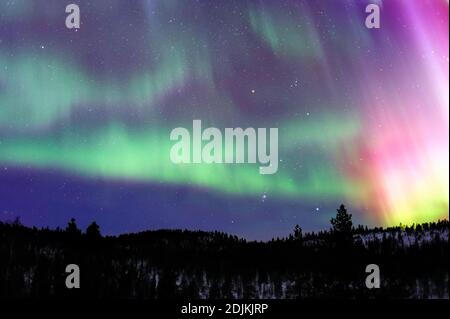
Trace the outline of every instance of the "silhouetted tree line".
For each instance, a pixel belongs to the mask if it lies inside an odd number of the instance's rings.
[[[449,224],[447,220],[408,226],[369,229],[360,225],[354,228],[351,216],[342,204],[331,222],[332,229],[325,231],[304,233],[298,224],[291,235],[266,242],[249,241],[221,232],[213,232],[178,230],[161,230],[102,237],[99,226],[94,222],[83,232],[78,228],[75,219],[70,220],[65,229],[29,228],[22,225],[18,219],[12,222],[0,222],[0,297],[37,297],[42,298],[69,297],[90,298],[94,297],[111,298],[290,298],[448,298],[448,238]],[[381,267],[381,288],[369,290],[365,285],[365,266],[374,263]],[[65,267],[69,264],[78,264],[81,270],[81,289],[67,289],[65,285]]]

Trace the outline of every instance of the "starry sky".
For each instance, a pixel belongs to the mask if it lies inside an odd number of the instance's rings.
[[[94,0],[5,0],[0,2],[0,220],[10,220],[19,215],[25,225],[63,227],[72,216],[83,229],[95,219],[106,235],[162,228],[179,228],[226,231],[250,239],[269,239],[275,236],[286,236],[297,223],[305,230],[325,230],[340,203],[345,203],[357,223],[381,226],[431,221],[448,217],[449,189],[449,10],[447,0],[310,0]],[[177,127],[192,128],[193,119],[201,119],[203,127],[277,127],[279,131],[279,171],[272,175],[260,175],[256,164],[173,164],[170,160],[170,131]],[[365,6],[374,2],[381,7],[381,29],[367,29]],[[65,7],[71,3],[79,4],[81,12],[81,29],[67,29]]]

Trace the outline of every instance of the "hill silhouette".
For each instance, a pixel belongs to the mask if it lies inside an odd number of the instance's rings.
[[[182,230],[161,230],[102,237],[99,224],[92,223],[83,234],[73,218],[65,229],[31,228],[22,225],[19,220],[12,222],[0,222],[0,297],[79,298],[271,298],[448,298],[448,240],[449,224],[447,220],[408,226],[369,229],[363,226],[352,227],[350,216],[342,205],[332,222],[332,229],[315,233],[304,233],[299,225],[294,226],[292,234],[266,242],[249,241],[226,233]],[[69,264],[79,265],[81,273],[81,289],[68,289],[65,285],[65,267]],[[381,268],[381,289],[368,289],[365,284],[366,273],[365,269],[368,264],[376,264]]]

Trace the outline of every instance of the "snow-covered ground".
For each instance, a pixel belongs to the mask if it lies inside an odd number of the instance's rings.
[[[442,230],[436,230],[418,231],[406,232],[405,230],[387,231],[387,230],[361,235],[355,235],[354,239],[360,241],[366,246],[371,242],[378,241],[382,241],[383,238],[388,239],[394,239],[400,243],[402,243],[398,245],[406,247],[417,244],[422,245],[433,240],[437,238],[448,241],[449,237],[449,229],[444,229]]]

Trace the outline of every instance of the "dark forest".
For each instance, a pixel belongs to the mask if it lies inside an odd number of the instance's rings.
[[[150,299],[184,298],[195,299],[273,298],[277,299],[318,298],[449,298],[448,243],[449,222],[445,220],[408,226],[369,229],[363,226],[353,226],[351,216],[342,205],[331,222],[329,230],[312,233],[304,233],[299,225],[293,227],[293,232],[285,238],[277,238],[267,242],[248,241],[225,233],[181,230],[162,230],[112,236],[102,236],[99,226],[94,222],[83,233],[72,218],[65,229],[30,228],[22,225],[19,219],[9,222],[0,222],[0,298],[127,298]],[[80,269],[80,289],[68,289],[65,284],[66,275],[65,269],[68,264],[77,264]],[[365,282],[367,275],[365,269],[368,264],[377,264],[380,269],[380,289],[367,289]]]

